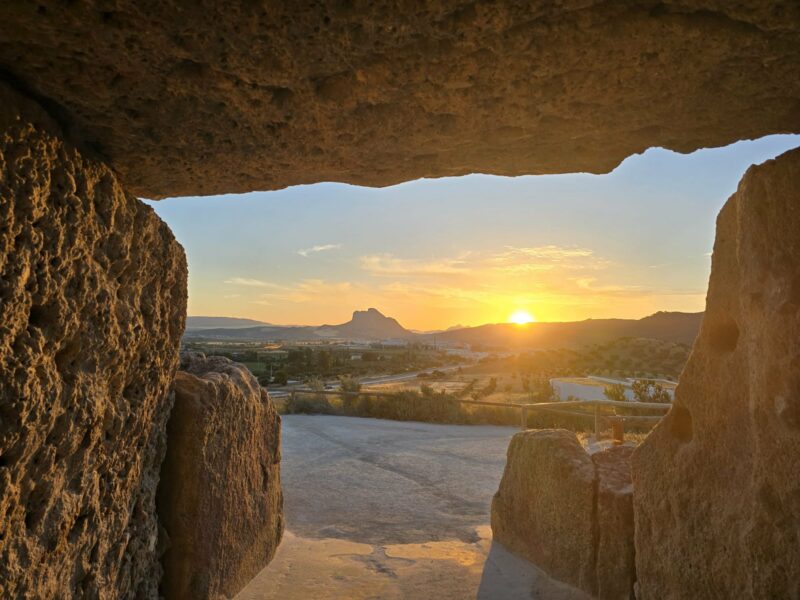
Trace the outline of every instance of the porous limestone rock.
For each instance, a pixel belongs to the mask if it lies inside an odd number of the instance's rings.
[[[595,467],[574,433],[564,430],[531,430],[515,434],[509,446],[506,465],[499,489],[493,499],[491,511],[491,525],[494,539],[513,552],[527,559],[557,579],[592,593],[596,590],[595,566],[596,556],[594,509],[595,503]]]
[[[800,357],[800,149],[748,169],[737,190],[719,213],[704,323],[679,383],[673,408],[634,454],[633,468],[636,533],[636,559],[640,596],[643,600],[681,598],[800,598]]]
[[[636,579],[635,568],[633,498],[633,489],[631,479],[631,457],[634,447],[630,445],[620,445],[592,454],[592,460],[595,464],[597,481],[596,518],[597,528],[596,575],[597,587],[596,596],[601,599],[616,600],[630,600]]]
[[[795,0],[565,0],[557,2],[510,0],[358,0],[215,2],[186,3],[173,0],[86,0],[79,2],[0,2],[0,74],[47,99],[75,137],[117,169],[128,188],[145,197],[263,190],[324,180],[381,186],[416,178],[486,172],[506,175],[609,170],[627,156],[655,145],[686,151],[779,132],[800,131],[800,4]]]
[[[602,600],[630,600],[635,582],[632,488],[630,473],[631,446],[612,447],[589,455],[572,432],[564,430],[531,430],[515,435],[509,447],[506,468],[498,491],[493,500],[491,522],[494,539],[554,577],[572,585]]]
[[[168,425],[167,453],[162,469],[158,493],[158,513],[166,534],[166,552],[162,560],[165,572],[160,591],[167,600],[209,600],[233,596],[271,560],[283,533],[283,499],[280,482],[280,419],[267,393],[247,368],[222,357],[205,357],[200,354],[186,354],[174,383],[175,403]]]
[[[163,454],[165,425],[171,405],[170,387],[178,362],[178,349],[186,311],[186,265],[183,250],[153,211],[122,188],[110,168],[86,158],[63,140],[57,127],[38,106],[0,85],[0,598],[155,598],[160,572],[156,548],[158,532],[154,498]]]

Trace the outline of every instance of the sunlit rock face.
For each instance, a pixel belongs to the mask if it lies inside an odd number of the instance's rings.
[[[156,549],[158,531],[155,513],[155,494],[163,452],[166,421],[172,403],[169,390],[178,362],[178,348],[186,307],[186,265],[183,250],[151,209],[124,191],[111,170],[81,155],[60,138],[58,128],[37,106],[0,86],[0,598],[155,598],[160,572]]]
[[[800,352],[800,151],[795,150],[758,166],[751,167],[719,215],[704,324],[676,392],[675,406],[634,455],[637,572],[641,598],[800,598]]]
[[[175,380],[175,404],[168,425],[168,445],[158,492],[158,513],[165,532],[164,575],[160,591],[167,600],[209,600],[234,596],[271,560],[283,533],[283,499],[280,481],[280,419],[268,395],[247,368],[222,357],[205,357],[201,354],[186,354]]]
[[[597,490],[596,511],[596,555],[597,597],[603,599],[630,600],[635,580],[633,497],[630,469],[630,459],[634,448],[628,445],[612,447],[591,456],[596,469]]]
[[[514,436],[509,447],[506,466],[499,489],[492,502],[491,522],[494,539],[512,551],[526,558],[556,578],[591,592],[596,588],[594,568],[595,556],[593,512],[595,499],[595,470],[590,458],[573,433],[565,430],[525,431]]]
[[[630,476],[630,447],[616,447],[589,455],[572,432],[564,430],[532,430],[515,435],[509,447],[506,467],[497,493],[492,502],[491,524],[494,539],[554,577],[603,600],[628,600],[631,596],[635,579],[634,567],[632,490]]]
[[[115,168],[131,191],[147,197],[246,191],[328,180],[380,186],[421,177],[486,172],[506,175],[609,170],[629,155],[655,145],[686,151],[800,128],[800,5],[796,1],[644,0],[533,2],[512,0],[364,1],[202,3],[87,0],[83,2],[0,2],[0,68],[24,87],[49,99],[75,136]]]

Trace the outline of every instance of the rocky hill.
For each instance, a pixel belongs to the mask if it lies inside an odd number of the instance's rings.
[[[374,307],[364,311],[355,311],[350,321],[336,325],[306,326],[288,326],[266,325],[251,327],[220,327],[204,329],[187,329],[184,337],[191,338],[255,341],[280,340],[296,341],[338,338],[375,340],[392,339],[412,339],[419,336],[401,326],[396,319],[384,315]]]
[[[221,328],[236,329],[263,326],[269,326],[270,324],[252,319],[231,317],[190,316],[186,316],[186,330],[191,331]]]
[[[523,326],[507,323],[486,325],[443,332],[436,334],[436,340],[442,342],[455,342],[491,348],[520,347],[547,348],[579,347],[594,344],[602,344],[624,337],[657,339],[677,343],[692,344],[698,333],[703,313],[659,312],[641,319],[591,319],[573,322],[532,323]]]
[[[340,325],[325,325],[319,328],[315,332],[318,336],[328,337],[377,339],[386,339],[397,338],[408,339],[416,337],[414,333],[402,327],[396,319],[384,315],[374,307],[364,311],[355,311],[350,321]]]

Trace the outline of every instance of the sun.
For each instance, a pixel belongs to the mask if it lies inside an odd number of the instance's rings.
[[[527,311],[523,310],[517,310],[511,314],[508,320],[512,323],[519,325],[522,325],[534,322],[536,321],[535,317]]]

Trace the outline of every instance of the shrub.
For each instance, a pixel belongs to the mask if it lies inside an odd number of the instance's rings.
[[[293,393],[284,405],[284,410],[286,414],[336,414],[337,412],[325,396],[317,394],[312,395],[300,393]]]

